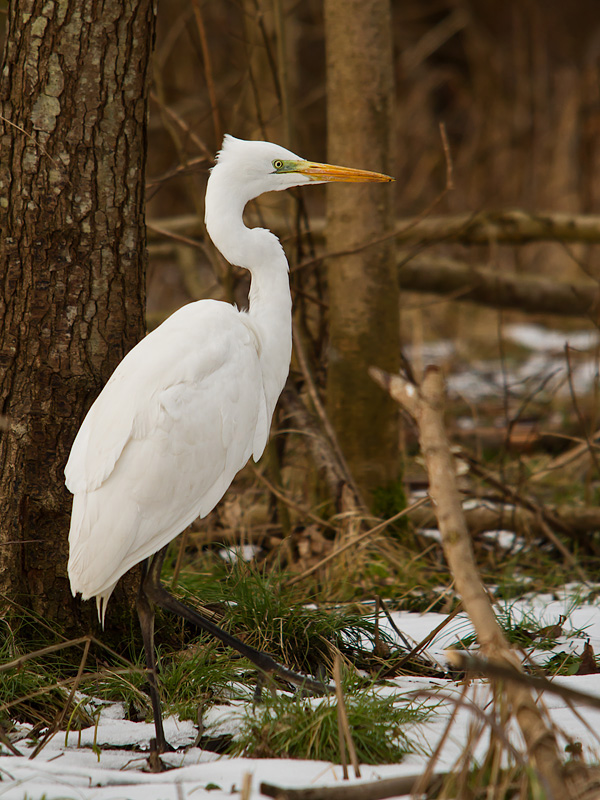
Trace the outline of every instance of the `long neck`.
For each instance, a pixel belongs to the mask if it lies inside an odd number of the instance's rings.
[[[206,199],[206,226],[214,244],[229,262],[248,269],[251,275],[248,316],[260,340],[260,359],[269,414],[271,415],[288,374],[292,348],[291,315],[292,311],[287,262],[285,254],[277,237],[269,231],[261,228],[250,229],[244,225],[242,216],[245,203],[245,198],[231,200],[209,182]]]

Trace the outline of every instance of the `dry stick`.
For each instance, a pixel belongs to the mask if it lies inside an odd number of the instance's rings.
[[[560,697],[566,701],[577,703],[600,709],[600,697],[556,683],[542,676],[529,674],[516,670],[510,664],[503,664],[478,657],[463,651],[448,650],[446,653],[447,657],[458,669],[472,673],[478,673],[500,680],[516,682],[541,692],[547,691]]]
[[[301,339],[294,327],[293,332],[293,340],[295,352],[308,389],[311,400],[332,448],[337,458],[344,479],[353,492],[355,505],[362,510],[366,508],[359,489],[351,473],[346,461],[334,430],[322,404],[311,373],[308,364]]]
[[[493,502],[494,508],[484,505],[463,509],[470,533],[474,535],[487,531],[493,531],[509,524],[516,533],[522,534],[526,532],[534,536],[547,535],[543,525],[547,524],[546,520],[537,512],[521,506],[506,507],[505,500],[496,496],[481,498]],[[568,529],[577,535],[585,536],[600,529],[600,509],[596,508],[572,506],[557,506],[550,509],[553,517],[560,520]],[[435,517],[434,511],[431,508],[415,511],[413,521],[419,529],[430,527]]]
[[[2,725],[0,725],[0,743],[4,745],[13,755],[19,757],[23,757],[23,753],[20,752],[12,743]]]
[[[250,800],[251,793],[252,779],[252,772],[244,772],[242,779],[242,785],[240,795],[240,800]]]
[[[84,652],[81,659],[77,674],[69,695],[65,704],[61,711],[33,751],[29,757],[30,760],[34,759],[47,744],[50,739],[52,739],[62,724],[73,700],[74,695],[78,687],[82,677],[90,647],[90,639],[85,644]]]
[[[403,221],[398,221],[397,240],[408,242],[431,243],[443,241],[453,241],[474,245],[488,245],[491,241],[504,244],[522,244],[534,241],[546,241],[600,243],[600,216],[582,214],[527,212],[520,210],[507,210],[503,211],[485,211],[427,218],[411,229],[400,227]]]
[[[404,290],[421,293],[442,295],[446,299],[456,299],[498,309],[516,309],[536,313],[548,313],[564,316],[594,317],[600,301],[597,284],[590,281],[558,282],[537,276],[506,272],[499,269],[449,258],[422,254],[400,254],[397,264],[400,283]]]
[[[48,646],[41,649],[24,654],[18,658],[0,665],[0,673],[16,667],[19,668],[25,663],[30,660],[47,655],[67,647],[76,646],[80,644],[85,644],[86,648],[92,640],[91,636],[87,635],[82,637],[53,645]]]
[[[164,236],[172,239],[178,242],[204,251],[206,250],[206,246],[205,242],[189,238],[180,234],[156,227],[149,223],[147,223],[147,228],[151,229],[157,233],[159,233]]]
[[[442,622],[437,625],[428,635],[413,647],[411,651],[404,656],[395,666],[396,670],[400,668],[408,661],[424,649],[438,634],[443,628],[447,626],[452,619],[461,611],[463,610],[461,602],[447,615]]]
[[[204,142],[198,136],[177,113],[170,107],[155,93],[151,91],[151,98],[159,107],[162,112],[173,122],[177,125],[190,141],[192,141],[204,155],[202,159],[196,159],[187,161],[185,166],[180,165],[175,171],[187,168],[195,163],[206,162],[207,158],[212,164],[214,155]]]
[[[566,523],[554,513],[545,508],[532,498],[524,495],[516,489],[503,482],[500,478],[485,468],[473,457],[464,450],[461,450],[461,458],[467,461],[471,470],[500,493],[511,500],[514,504],[527,509],[544,521],[550,526],[559,530],[567,536],[572,536],[572,531]],[[546,532],[542,529],[542,534]]]
[[[20,704],[34,698],[45,694],[54,689],[65,688],[79,680],[77,676],[59,680],[49,685],[1,704],[0,707],[0,714],[12,707]],[[107,671],[107,670],[86,674],[81,677],[81,682],[97,681],[100,678],[104,678],[108,676],[121,675],[136,673],[147,675],[148,669],[135,668],[131,667]],[[146,699],[148,696],[144,694],[135,687],[130,685],[138,694],[141,698]]]
[[[286,582],[286,585],[292,585],[302,580],[345,551],[350,547],[354,546],[368,537],[373,535],[379,532],[389,525],[422,505],[429,502],[429,498],[425,497],[417,501],[388,519],[383,521],[374,527],[354,538],[350,541],[333,551],[320,561],[299,575],[295,576]]]
[[[453,709],[446,723],[443,731],[433,751],[426,767],[425,771],[420,777],[413,788],[413,795],[425,793],[427,788],[426,785],[431,779],[434,767],[440,757],[451,730],[454,725],[461,703],[464,699],[469,688],[466,682],[462,685],[460,700],[454,703]],[[431,692],[432,697],[435,692]]]
[[[262,782],[260,786],[260,792],[264,795],[281,800],[382,800],[389,797],[399,796],[412,793],[422,776],[413,775],[395,778],[391,778],[365,783],[324,787],[299,788],[285,788]],[[433,774],[426,788],[429,789],[442,778],[441,774]]]
[[[578,460],[588,453],[590,447],[598,448],[598,441],[600,438],[600,430],[596,430],[589,438],[589,442],[578,437],[569,436],[552,431],[551,434],[556,437],[565,439],[572,443],[577,442],[575,445],[552,460],[549,465],[531,474],[529,481],[538,481],[546,477],[554,471],[561,469],[569,465]]]
[[[520,670],[520,664],[516,655],[510,648],[495,615],[488,595],[479,576],[456,482],[455,465],[443,424],[445,385],[441,370],[430,366],[426,371],[421,386],[417,387],[398,376],[392,376],[372,366],[370,376],[413,416],[418,425],[420,447],[426,463],[429,480],[429,493],[434,503],[445,556],[453,575],[456,587],[475,629],[482,651],[490,660]],[[555,800],[565,800],[570,797],[554,733],[547,726],[528,688],[509,680],[506,684],[506,693],[524,737],[530,757]]]
[[[346,760],[346,746],[350,756],[356,779],[361,777],[359,764],[349,725],[342,687],[341,668],[341,657],[338,650],[335,658],[333,668],[337,705],[338,730],[340,746],[340,754],[343,758],[342,764],[344,773],[344,780],[348,779]]]
[[[335,688],[337,700],[337,716],[338,742],[340,762],[342,769],[342,777],[344,781],[349,780],[346,741],[344,733],[340,700],[341,698],[341,680],[339,664],[339,653],[335,656],[334,667],[334,674]]]
[[[377,594],[376,598],[377,606],[377,621],[379,617],[379,608],[381,608],[386,616],[391,627],[402,641],[405,647],[410,648],[411,644],[403,633],[396,624],[385,602],[381,596]]]
[[[540,513],[538,515],[539,526],[544,536],[562,555],[565,561],[578,575],[583,584],[587,584],[589,579],[582,567],[577,562],[573,555],[563,543],[556,535]]]
[[[308,508],[302,505],[289,497],[281,488],[277,487],[267,478],[262,473],[255,464],[251,464],[254,474],[268,489],[276,498],[280,500],[301,516],[309,519],[323,527],[338,531],[338,527],[327,520],[315,514]]]
[[[213,127],[216,141],[220,143],[222,139],[222,128],[220,119],[216,93],[212,70],[212,64],[202,14],[198,0],[192,0],[194,10],[194,14],[199,35],[205,72],[206,82],[211,108],[211,112],[213,120]]]
[[[286,148],[294,149],[294,145],[291,139],[292,128],[289,93],[288,60],[287,41],[285,23],[285,17],[282,0],[274,0],[273,9],[275,21],[276,37],[277,72],[277,81],[279,92],[279,98],[283,128],[283,143]]]

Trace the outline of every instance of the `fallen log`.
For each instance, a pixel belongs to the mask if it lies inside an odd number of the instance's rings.
[[[398,271],[401,288],[407,291],[448,296],[452,300],[465,301],[498,309],[508,309],[534,313],[595,318],[600,306],[600,292],[598,284],[592,281],[562,282],[529,275],[502,272],[488,267],[474,266],[448,258],[439,258],[421,255],[407,260],[400,257]]]

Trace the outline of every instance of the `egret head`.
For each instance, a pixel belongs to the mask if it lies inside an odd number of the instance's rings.
[[[261,141],[244,141],[226,134],[221,150],[217,156],[217,162],[212,173],[226,173],[239,192],[243,188],[246,201],[269,191],[278,191],[310,183],[322,183],[335,181],[352,182],[388,182],[393,180],[390,176],[367,171],[341,167],[304,160],[290,151],[278,145]]]

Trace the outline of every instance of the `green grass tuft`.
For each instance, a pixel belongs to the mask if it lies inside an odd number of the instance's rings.
[[[230,754],[258,758],[290,758],[319,760],[340,763],[340,758],[336,699],[332,697],[317,700],[281,695],[271,696],[258,706],[249,707],[243,720],[241,734],[232,742]],[[349,726],[359,762],[366,764],[398,763],[405,754],[413,750],[405,730],[407,726],[424,719],[426,713],[399,704],[397,698],[379,696],[370,686],[347,695],[345,700]]]

